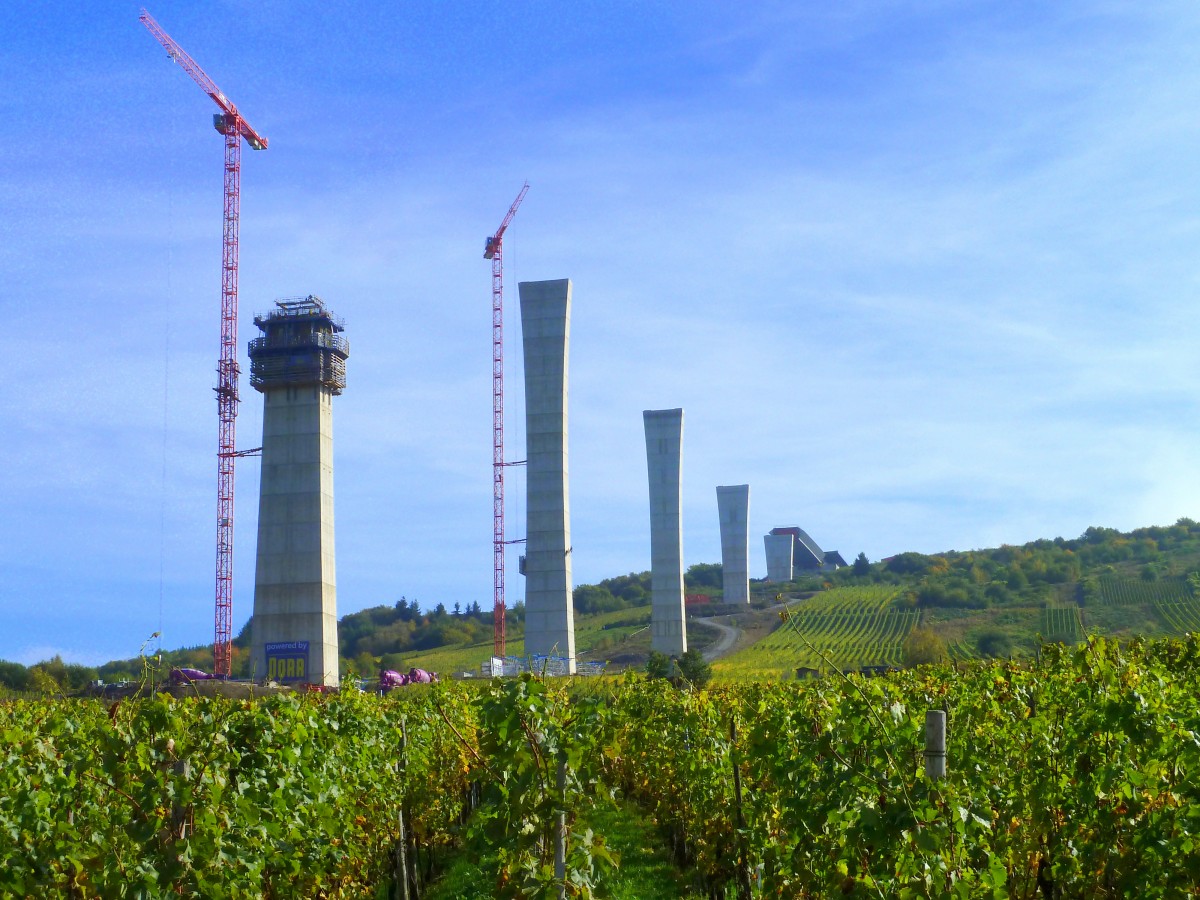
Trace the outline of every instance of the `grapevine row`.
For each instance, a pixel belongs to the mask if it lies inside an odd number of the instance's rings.
[[[852,612],[868,612],[884,610],[899,593],[898,588],[892,585],[859,585],[838,587],[823,591],[792,606],[793,611],[811,610],[825,612],[843,611]]]
[[[1074,606],[1067,607],[1048,607],[1043,610],[1042,634],[1047,639],[1056,639],[1065,638],[1071,641],[1077,641],[1083,638],[1083,628],[1079,608]]]
[[[417,869],[428,869],[429,849],[461,844],[494,879],[495,896],[553,896],[565,879],[575,897],[601,891],[614,860],[588,825],[588,811],[614,790],[639,803],[704,893],[805,897],[1176,897],[1200,894],[1200,709],[1200,637],[1180,641],[1121,645],[1097,639],[1073,647],[1049,645],[1033,667],[1010,663],[908,670],[883,678],[833,677],[802,684],[739,684],[711,691],[677,690],[665,681],[567,682],[524,677],[473,688],[450,684],[387,699],[355,695],[242,701],[154,699],[122,703],[0,703],[0,896],[382,896],[401,845]],[[935,707],[948,712],[948,777],[930,782],[922,768],[924,712]]]
[[[1099,639],[1073,647],[1049,646],[1035,668],[1000,663],[959,671],[951,667],[910,670],[882,679],[830,678],[806,684],[740,685],[705,694],[662,695],[649,686],[630,687],[622,694],[609,775],[659,822],[680,856],[696,868],[704,890],[714,897],[753,876],[765,896],[1010,897],[1180,897],[1200,892],[1200,716],[1192,699],[1200,686],[1200,640],[1123,647]],[[944,781],[929,781],[922,773],[923,714],[932,707],[948,711],[949,775]],[[734,782],[735,768],[745,789],[739,805]]]
[[[749,649],[716,664],[717,670],[730,676],[743,676],[766,672],[778,672],[798,666],[852,668],[868,665],[897,665],[901,662],[903,641],[919,621],[919,613],[885,608],[870,612],[818,611],[799,606],[790,614],[791,627],[780,628]]]
[[[1116,606],[1129,606],[1158,603],[1174,603],[1183,602],[1191,598],[1191,592],[1186,582],[1181,579],[1163,579],[1151,582],[1127,579],[1111,576],[1102,576],[1097,580],[1098,592],[1098,601],[1101,605]]]
[[[1200,633],[1200,603],[1194,601],[1184,602],[1155,602],[1154,608],[1169,630],[1180,635],[1191,633]]]
[[[105,705],[98,701],[4,703],[0,713],[0,895],[129,897],[179,893],[191,896],[314,896],[363,890],[380,879],[399,837],[398,814],[407,809],[415,859],[449,843],[469,797],[467,750],[457,736],[474,737],[475,723],[461,692],[414,693],[388,701],[347,693],[335,698],[282,696],[260,701],[156,698]]]

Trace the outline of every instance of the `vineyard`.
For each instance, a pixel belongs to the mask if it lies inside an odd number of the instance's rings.
[[[1095,581],[1096,588],[1088,616],[1089,628],[1098,625],[1110,628],[1121,620],[1116,616],[1123,616],[1143,633],[1179,636],[1200,631],[1200,600],[1194,597],[1189,582],[1180,578],[1166,578],[1155,581],[1148,581],[1102,576]]]
[[[353,693],[247,701],[155,698],[106,706],[97,702],[6,702],[0,713],[0,895],[52,897],[387,897],[396,879],[423,889],[445,858],[462,852],[488,874],[487,896],[554,896],[565,881],[572,897],[601,893],[620,862],[592,826],[614,796],[635,804],[701,896],[825,897],[1185,897],[1200,893],[1200,710],[1200,640],[1119,645],[1098,639],[1074,647],[1048,646],[1038,663],[932,667],[877,678],[833,677],[802,684],[739,684],[713,691],[676,690],[663,681],[556,682],[527,677],[472,687],[447,683],[384,699]],[[929,708],[948,713],[947,778],[931,781],[922,770],[923,722]]]
[[[1177,634],[1200,633],[1200,604],[1193,600],[1189,600],[1181,602],[1155,602],[1154,607],[1155,611],[1166,625],[1170,632]]]
[[[747,865],[762,865],[761,888],[770,896],[1068,896],[1192,896],[1200,887],[1200,856],[1195,851],[1200,799],[1193,779],[1200,765],[1199,718],[1189,699],[1200,673],[1200,643],[1193,641],[1123,651],[1100,640],[1075,650],[1051,647],[1038,667],[1001,666],[911,671],[887,678],[739,689],[714,699],[682,695],[669,705],[656,698],[630,716],[625,782],[672,832],[694,846],[698,864],[714,882],[734,883]],[[943,784],[920,777],[921,710],[937,707],[948,710],[950,774]],[[738,803],[732,770],[756,788]],[[706,747],[703,765],[694,756],[696,747]]]
[[[842,587],[825,590],[793,605],[793,611],[798,612],[809,611],[829,613],[840,612],[878,612],[886,610],[899,592],[897,587],[892,585],[861,585],[863,586]]]
[[[399,810],[411,810],[407,833],[416,860],[450,843],[469,790],[469,755],[475,740],[475,719],[463,694],[424,694],[397,705],[350,693],[335,698],[279,696],[259,701],[159,698],[107,705],[99,701],[33,701],[0,704],[0,897],[155,897],[170,893],[196,897],[361,896],[379,881],[399,839],[395,826]]]
[[[1151,582],[1107,576],[1102,576],[1096,580],[1097,590],[1096,602],[1108,606],[1126,606],[1165,603],[1169,604],[1188,602],[1192,595],[1187,582],[1182,579],[1163,579]]]
[[[899,590],[891,586],[871,585],[828,590],[789,606],[790,627],[780,628],[752,646],[714,664],[714,671],[721,676],[733,678],[770,678],[791,677],[798,666],[816,669],[854,669],[869,665],[897,665],[901,662],[903,641],[919,621],[919,613],[911,610],[898,610],[892,604]]]
[[[1074,605],[1064,607],[1047,607],[1043,612],[1043,635],[1048,640],[1075,642],[1083,639],[1083,628],[1079,608]]]

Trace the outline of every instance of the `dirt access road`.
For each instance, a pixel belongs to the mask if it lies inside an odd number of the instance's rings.
[[[689,619],[689,623],[717,630],[719,634],[718,639],[701,652],[705,660],[711,662],[732,652],[743,634],[743,629],[737,625],[719,621],[718,618],[725,618],[732,621],[732,616],[720,617],[697,617]],[[782,603],[778,603],[755,612],[754,617],[769,619],[781,610],[798,602],[801,598],[792,598]],[[761,627],[753,630],[759,631]]]
[[[734,626],[717,621],[713,618],[692,618],[689,623],[717,630],[719,634],[718,639],[702,651],[703,658],[707,661],[711,662],[730,653],[742,633],[742,629]]]

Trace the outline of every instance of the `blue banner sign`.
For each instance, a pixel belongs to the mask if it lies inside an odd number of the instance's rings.
[[[267,679],[278,682],[293,681],[306,681],[308,677],[309,641],[270,642],[265,645],[267,668]]]

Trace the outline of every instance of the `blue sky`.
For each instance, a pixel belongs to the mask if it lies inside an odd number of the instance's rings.
[[[162,1],[149,10],[272,142],[243,156],[240,347],[255,335],[252,318],[279,298],[315,292],[347,323],[349,388],[334,404],[340,612],[408,599],[491,604],[490,273],[481,248],[526,178],[532,188],[507,237],[509,458],[523,458],[517,281],[571,277],[574,287],[570,380],[570,470],[575,582],[649,568],[642,409],[684,407],[684,561],[719,561],[715,485],[751,484],[751,573],[764,574],[761,534],[794,523],[845,556],[964,549],[1078,534],[1091,524],[1125,529],[1200,515],[1196,464],[1200,131],[1200,7],[1184,2],[517,3],[513,5]],[[222,143],[211,127],[212,104],[137,22],[137,4],[15,2],[0,9],[0,299],[10,339],[5,364],[0,657],[30,663],[56,652],[85,663],[132,655],[161,623],[166,647],[212,640]],[[239,629],[252,609],[258,463],[238,466],[234,620]],[[239,446],[260,444],[261,400],[243,379]],[[509,533],[521,533],[523,483],[515,470],[509,485]],[[522,595],[512,553],[509,601]]]

